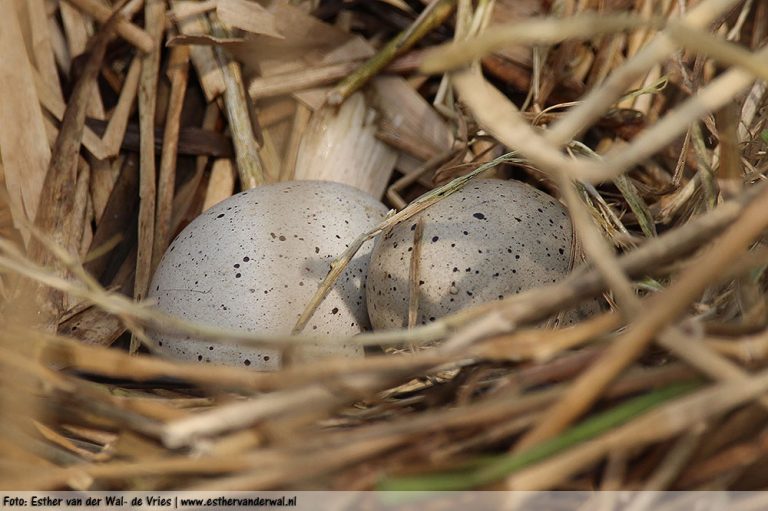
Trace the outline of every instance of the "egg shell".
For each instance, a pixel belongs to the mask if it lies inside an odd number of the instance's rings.
[[[558,201],[541,191],[521,182],[492,179],[482,179],[474,181],[378,238],[372,255],[367,282],[367,299],[370,318],[374,329],[400,328],[406,325],[409,296],[409,271],[417,221],[420,217],[424,221],[419,269],[419,293],[418,324],[425,324],[468,306],[500,299],[534,287],[555,282],[569,273],[572,263],[573,230],[567,211]]]
[[[236,194],[202,213],[179,234],[164,254],[151,283],[149,294],[159,310],[187,320],[262,334],[286,334],[290,332],[304,308],[329,270],[331,261],[343,252],[356,237],[376,226],[385,216],[387,209],[372,197],[350,186],[324,181],[295,181],[262,186]],[[307,334],[331,336],[350,336],[369,328],[364,291],[366,274],[373,242],[367,242],[359,251],[304,329]],[[259,370],[275,370],[281,366],[279,350],[239,345],[216,344],[189,337],[152,332],[158,353],[181,360],[245,366]],[[330,345],[308,344],[297,350],[297,358],[305,360],[328,355],[362,356],[362,349],[355,345]]]

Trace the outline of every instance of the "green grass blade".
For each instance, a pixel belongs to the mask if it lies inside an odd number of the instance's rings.
[[[467,490],[496,482],[519,470],[541,461],[575,445],[593,438],[609,430],[625,423],[645,412],[667,401],[690,391],[700,383],[689,382],[674,385],[643,395],[583,421],[557,437],[519,453],[497,457],[481,464],[479,468],[468,469],[418,476],[386,478],[378,485],[378,489],[384,491],[450,491]]]

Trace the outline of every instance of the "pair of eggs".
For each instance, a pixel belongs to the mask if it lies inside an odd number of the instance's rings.
[[[417,217],[423,217],[419,271],[419,322],[423,324],[470,305],[501,298],[541,284],[557,281],[570,271],[573,232],[565,209],[549,195],[518,181],[475,180],[462,189],[361,247],[304,330],[315,336],[349,337],[373,327],[378,329],[403,327],[408,315],[409,271]],[[330,263],[360,235],[379,225],[388,209],[369,195],[343,184],[317,181],[295,181],[263,186],[239,193],[207,210],[184,229],[168,248],[152,280],[149,296],[163,312],[191,321],[264,334],[288,334],[331,267]],[[242,345],[216,344],[193,338],[157,332],[152,334],[159,352],[170,357],[189,361],[246,366],[261,371],[281,368],[280,351]],[[296,359],[307,361],[325,356],[363,356],[361,346],[307,343],[296,350]]]

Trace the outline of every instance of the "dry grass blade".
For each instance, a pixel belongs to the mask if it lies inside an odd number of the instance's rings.
[[[405,365],[391,367],[389,371],[345,374],[338,375],[338,379],[312,386],[278,391],[252,399],[221,406],[215,409],[172,422],[166,425],[162,434],[163,441],[169,448],[190,445],[203,438],[251,425],[265,420],[279,419],[289,413],[293,424],[305,425],[328,414],[343,405],[352,403],[409,379],[413,373],[413,368]]]
[[[546,136],[554,145],[563,145],[582,132],[596,120],[620,98],[639,76],[673,52],[675,48],[665,33],[660,32],[630,60],[612,72],[603,84],[589,92],[580,104],[552,126]],[[702,28],[711,23],[720,15],[736,4],[736,0],[703,0],[685,13],[681,20],[693,28]]]
[[[758,56],[739,46],[729,43],[702,31],[693,29],[682,23],[669,23],[667,30],[670,36],[679,44],[691,50],[695,50],[718,60],[744,69],[754,76],[763,80],[768,80],[768,73],[764,64]]]
[[[268,76],[256,78],[249,83],[248,90],[249,96],[254,100],[291,93],[331,83],[344,77],[360,65],[356,62],[342,62],[300,70],[295,72],[289,72]]]
[[[583,176],[588,179],[605,179],[625,172],[635,164],[647,158],[660,149],[672,138],[685,131],[693,121],[728,104],[732,99],[750,86],[755,79],[750,73],[737,69],[731,69],[713,81],[681,106],[668,114],[652,128],[640,134],[632,145],[621,151],[607,153],[601,169],[583,170]],[[764,48],[753,55],[757,59],[768,59],[768,48]]]
[[[582,14],[564,19],[528,19],[520,23],[514,23],[507,26],[497,26],[487,29],[481,36],[449,44],[432,52],[425,60],[421,67],[422,72],[433,73],[451,71],[504,47],[522,43],[535,44],[555,44],[572,38],[589,38],[604,34],[646,27],[663,28],[662,20],[651,20],[625,14],[613,15]]]
[[[146,356],[130,356],[115,350],[102,350],[97,347],[84,345],[72,339],[49,336],[37,336],[30,343],[41,349],[46,360],[56,363],[67,361],[71,368],[88,373],[116,378],[126,378],[138,381],[164,378],[176,378],[205,386],[225,389],[234,388],[244,391],[262,391],[300,387],[308,383],[335,380],[354,373],[389,372],[406,370],[415,372],[450,364],[453,359],[433,353],[422,353],[417,356],[396,358],[384,357],[357,361],[351,364],[344,360],[329,360],[323,365],[301,366],[278,373],[257,373],[248,370],[214,366],[204,372],[199,371],[195,365],[168,361]],[[20,327],[9,328],[9,333],[21,333]]]
[[[342,62],[326,64],[304,68],[294,71],[287,71],[255,78],[248,84],[248,94],[254,100],[263,98],[280,96],[330,84],[343,78],[359,67],[360,63],[356,61],[346,61]],[[416,69],[420,60],[420,53],[414,57],[413,52],[395,60],[385,68],[383,72],[399,73],[412,71]]]
[[[120,151],[121,143],[124,137],[129,120],[130,112],[136,98],[138,92],[141,70],[141,58],[136,57],[132,60],[127,74],[125,78],[119,100],[111,115],[108,125],[104,133],[102,140],[106,152],[106,156],[116,156]]]
[[[450,127],[440,115],[404,80],[398,77],[376,77],[371,84],[374,106],[379,114],[377,137],[420,160],[426,161],[441,153],[451,149],[455,138]]]
[[[216,12],[220,20],[226,25],[253,33],[267,35],[278,38],[284,38],[276,26],[273,14],[259,4],[242,0],[219,0],[216,5]]]
[[[1,4],[6,15],[0,16],[0,86],[4,92],[0,101],[0,114],[3,120],[0,124],[0,149],[2,153],[4,181],[10,197],[18,212],[23,213],[26,219],[34,220],[47,170],[50,163],[50,149],[47,143],[43,115],[39,107],[39,98],[35,92],[34,79],[34,71],[25,50],[23,37],[13,2],[9,0]],[[23,219],[15,218],[14,222],[19,229],[22,224]],[[25,126],[25,130],[19,130],[17,126]]]
[[[310,122],[312,113],[310,109],[301,103],[297,103],[289,138],[283,161],[283,165],[280,171],[280,181],[290,180],[294,178],[299,151],[304,138],[304,134]]]
[[[408,312],[407,327],[412,329],[416,324],[418,316],[419,304],[419,288],[421,284],[419,279],[420,271],[421,250],[424,224],[422,216],[416,223],[416,228],[413,236],[413,249],[411,256],[409,271],[409,291]]]
[[[26,4],[30,26],[32,43],[32,51],[37,68],[45,83],[52,88],[57,99],[62,99],[62,94],[60,80],[56,66],[46,10],[44,0],[29,0]]]
[[[231,160],[227,159],[216,159],[212,166],[204,201],[201,210],[204,211],[232,195],[236,187],[237,174]]]
[[[763,431],[755,441],[742,442],[727,448],[700,464],[691,466],[681,475],[679,485],[684,488],[689,488],[712,480],[722,475],[748,466],[760,460],[768,450],[768,435]]]

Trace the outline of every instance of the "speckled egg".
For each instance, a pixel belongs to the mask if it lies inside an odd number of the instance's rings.
[[[367,303],[372,324],[375,329],[401,328],[407,324],[409,293],[409,272],[417,222],[420,216],[424,221],[419,266],[419,295],[418,324],[425,324],[468,306],[499,299],[540,285],[556,282],[571,270],[573,230],[566,209],[549,195],[522,182],[491,179],[471,181],[461,190],[449,196],[378,238],[372,255],[367,282]]]
[[[149,296],[161,311],[192,321],[264,334],[288,334],[304,308],[329,270],[331,261],[345,250],[356,237],[377,225],[388,210],[372,197],[347,185],[318,181],[297,181],[262,186],[237,194],[207,210],[186,227],[170,245],[158,267],[151,284]],[[307,335],[344,336],[356,334],[369,327],[364,291],[366,275],[373,243],[369,241],[358,253],[305,328]],[[276,350],[210,343],[190,337],[153,333],[160,354],[181,360],[245,366],[259,370],[274,370],[281,367],[280,353]],[[309,344],[297,350],[297,358],[304,360],[329,355],[362,356],[362,349],[354,345],[326,345]]]

